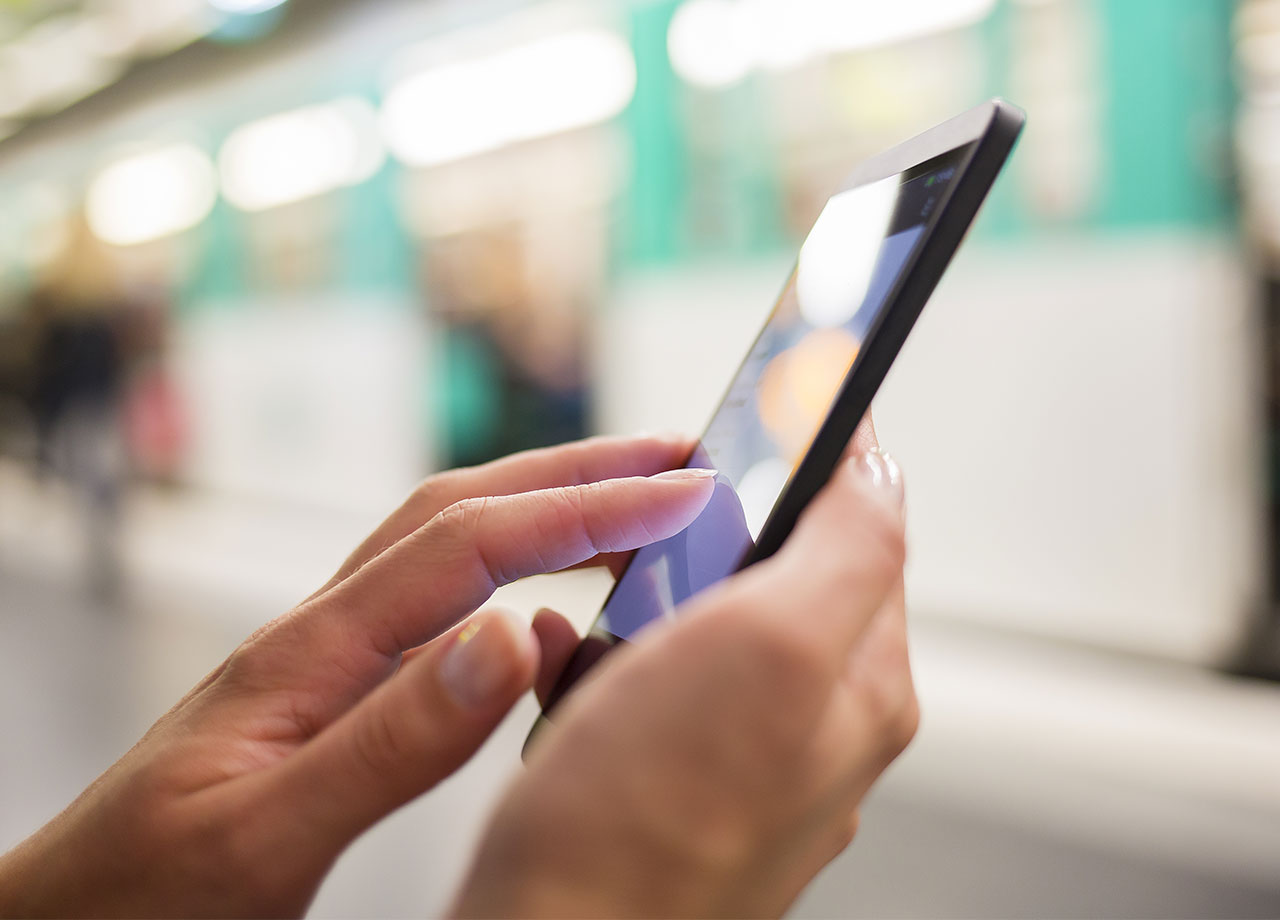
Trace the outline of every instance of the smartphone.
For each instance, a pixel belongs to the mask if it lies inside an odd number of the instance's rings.
[[[1008,157],[1026,117],[1021,110],[998,98],[976,107],[859,165],[826,204],[800,249],[796,265],[775,306],[686,465],[718,471],[713,495],[697,519],[679,534],[637,550],[556,685],[526,744],[526,750],[567,692],[612,649],[652,623],[675,616],[680,604],[701,590],[775,552],[791,532],[802,511],[832,475],[854,431]]]

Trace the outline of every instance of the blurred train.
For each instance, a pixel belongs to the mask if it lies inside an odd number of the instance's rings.
[[[939,0],[878,4],[736,0],[430,2],[317,0],[285,4],[128,69],[112,84],[0,141],[0,382],[8,453],[32,454],[38,346],[49,334],[46,305],[74,243],[80,265],[102,262],[98,279],[120,340],[120,410],[134,474],[210,491],[322,506],[385,507],[428,470],[606,430],[698,428],[784,278],[797,241],[842,173],[857,159],[990,95],[1008,95],[1031,113],[1026,140],[875,407],[881,435],[910,473],[912,524],[911,595],[922,613],[1216,666],[1265,661],[1254,644],[1272,621],[1267,329],[1260,298],[1265,261],[1250,257],[1233,137],[1243,96],[1234,76],[1242,12],[1200,0],[1099,0],[1089,3]]]

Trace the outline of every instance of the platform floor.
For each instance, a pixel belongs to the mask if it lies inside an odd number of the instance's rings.
[[[1280,686],[1240,681],[1181,667],[1028,640],[940,622],[920,621],[912,639],[925,718],[919,739],[868,800],[858,841],[809,890],[792,912],[803,917],[1280,917]],[[57,498],[6,502],[0,478],[0,636],[0,848],[8,847],[50,817],[131,744],[159,714],[257,625],[303,594],[307,567],[263,560],[260,543],[296,528],[298,558],[312,552],[316,572],[337,564],[336,548],[358,542],[364,522],[346,515],[330,519],[331,540],[313,515],[280,513],[271,528],[231,504],[177,507],[166,497],[130,518],[122,598],[109,606],[93,600],[63,553],[38,544],[63,532],[55,521],[32,525]],[[518,765],[518,749],[534,710],[525,700],[470,765],[443,786],[366,834],[341,860],[312,908],[315,917],[428,915],[442,911],[496,793]],[[597,574],[577,574],[525,582],[506,591],[504,602],[521,610],[549,601],[582,620],[608,586]],[[181,516],[186,545],[171,546],[158,522]],[[241,547],[221,562],[209,554]],[[251,578],[254,564],[271,569]]]

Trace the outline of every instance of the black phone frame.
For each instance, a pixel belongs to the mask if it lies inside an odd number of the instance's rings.
[[[832,196],[870,183],[915,171],[968,146],[920,242],[886,295],[881,311],[865,335],[863,346],[807,452],[780,495],[755,544],[739,566],[739,571],[775,553],[793,530],[803,510],[829,480],[891,366],[962,241],[1013,148],[1025,120],[1025,112],[999,97],[969,110],[867,160],[854,169]],[[562,696],[611,646],[625,640],[597,629],[599,614],[590,633],[581,643],[554,687],[525,744],[525,751]]]
[[[831,477],[849,441],[966,234],[1013,147],[1026,117],[1023,112],[1002,99],[994,99],[943,123],[859,165],[835,194],[896,175],[905,174],[971,144],[919,245],[902,269],[878,316],[866,333],[863,346],[809,449],[782,492],[740,569],[775,554],[794,528],[802,511]]]

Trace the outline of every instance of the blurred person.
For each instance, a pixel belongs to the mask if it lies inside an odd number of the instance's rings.
[[[597,438],[431,476],[361,545],[321,590],[247,639],[64,812],[0,860],[0,916],[298,915],[304,912],[336,858],[365,829],[443,780],[464,763],[530,686],[544,699],[578,641],[567,620],[543,609],[529,625],[499,610],[477,611],[497,586],[531,574],[601,563],[619,572],[626,551],[679,532],[700,514],[715,485],[712,471],[679,469],[694,445],[678,438]],[[748,916],[782,913],[821,868],[852,841],[863,795],[914,734],[918,714],[907,657],[902,587],[903,527],[901,480],[868,426],[859,429],[847,458],[779,553],[689,600],[680,619],[655,623],[567,696],[498,805],[450,912],[459,916]]]
[[[122,402],[123,421],[130,469],[133,474],[154,483],[173,483],[177,481],[187,453],[190,430],[187,405],[168,360],[172,332],[170,304],[159,283],[132,286],[122,306],[121,338],[126,366]]]
[[[14,304],[8,296],[0,300],[0,456],[26,460],[34,453],[34,425],[31,414],[40,331],[37,318],[24,300]]]
[[[88,576],[90,585],[101,597],[113,594],[119,579],[116,539],[126,470],[120,413],[124,366],[120,336],[120,319],[124,303],[116,267],[104,245],[94,237],[85,218],[73,220],[65,243],[32,292],[30,307],[37,329],[31,401],[37,436],[37,464],[39,471],[60,473],[71,483],[84,510]]]
[[[589,411],[585,362],[586,312],[579,305],[584,295],[563,278],[545,279],[536,285],[529,276],[527,247],[513,227],[461,234],[429,250],[423,281],[434,324],[445,340],[444,367],[448,385],[439,388],[445,403],[438,410],[445,423],[445,440],[450,465],[471,465],[525,449],[555,444],[583,437],[587,432]]]

